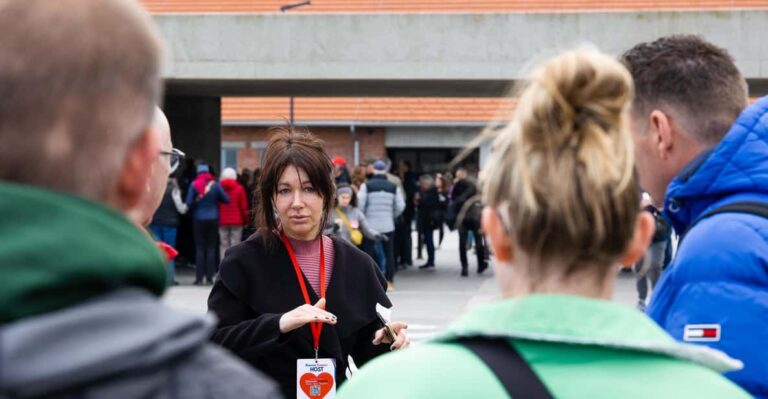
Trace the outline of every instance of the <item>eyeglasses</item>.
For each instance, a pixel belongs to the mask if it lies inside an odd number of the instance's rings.
[[[169,174],[171,174],[177,169],[180,164],[180,162],[184,159],[185,155],[183,152],[175,148],[173,148],[171,152],[165,151],[159,151],[159,154],[169,156],[170,169]]]

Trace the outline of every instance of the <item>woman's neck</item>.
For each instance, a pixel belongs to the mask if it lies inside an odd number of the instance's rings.
[[[305,235],[301,235],[291,232],[284,230],[283,229],[283,233],[290,239],[294,241],[315,241],[319,236],[316,230],[312,231],[312,232]]]
[[[498,266],[507,268],[503,281],[499,281],[503,298],[516,298],[534,294],[559,294],[579,296],[597,299],[612,299],[616,277],[616,273],[610,270],[606,273],[598,273],[599,267],[585,267],[588,271],[565,276],[561,274],[550,274],[544,277],[532,277],[526,272],[527,268],[523,265],[511,265],[507,264]],[[548,265],[546,270],[566,270],[566,268],[555,265]]]
[[[290,236],[288,236],[292,248],[296,254],[300,255],[304,255],[317,253],[319,249],[319,237],[315,237],[312,239],[307,240],[294,238]]]

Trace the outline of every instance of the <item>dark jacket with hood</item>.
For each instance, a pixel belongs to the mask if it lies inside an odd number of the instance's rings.
[[[181,195],[179,186],[175,179],[176,178],[170,178],[167,184],[166,190],[161,203],[154,215],[151,222],[154,225],[164,227],[178,227],[180,222],[180,214],[186,213],[187,208],[183,202],[181,202]]]
[[[0,350],[0,398],[171,398],[272,398],[280,395],[273,383],[221,349],[206,342],[215,325],[213,318],[179,312],[163,306],[158,300],[166,284],[163,258],[148,237],[121,215],[94,202],[24,186],[0,183]]]
[[[213,337],[214,341],[224,346],[273,378],[280,384],[287,399],[296,397],[296,359],[314,357],[313,340],[309,324],[285,334],[279,331],[279,319],[285,313],[305,304],[293,265],[285,248],[279,241],[273,246],[266,244],[261,236],[265,231],[261,230],[246,241],[229,249],[222,263],[219,276],[209,297],[208,308],[220,318],[220,324]],[[335,358],[337,384],[343,383],[350,354],[359,368],[374,357],[390,351],[387,345],[372,346],[374,334],[378,327],[375,311],[376,303],[391,308],[391,304],[385,293],[386,281],[371,258],[348,242],[338,237],[332,237],[335,255],[334,264],[326,295],[326,310],[339,317],[336,326],[324,325],[320,339],[319,358]],[[316,303],[319,298],[305,277],[311,303]]]

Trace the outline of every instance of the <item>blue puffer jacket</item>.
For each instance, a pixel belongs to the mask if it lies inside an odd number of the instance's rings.
[[[686,235],[672,264],[658,284],[648,311],[649,315],[677,339],[700,343],[723,351],[744,362],[744,369],[725,375],[758,398],[768,398],[768,218],[742,213],[723,213],[704,219]],[[699,215],[726,204],[745,201],[768,202],[768,97],[764,97],[746,109],[719,145],[695,159],[667,188],[664,214],[681,235]],[[709,338],[696,338],[707,328],[716,336]]]

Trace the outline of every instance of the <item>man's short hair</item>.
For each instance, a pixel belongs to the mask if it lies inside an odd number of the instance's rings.
[[[709,144],[714,144],[720,141],[743,109],[747,104],[747,89],[746,82],[727,51],[695,35],[673,35],[660,38],[652,42],[640,43],[622,55],[622,61],[629,70],[633,78],[635,86],[635,96],[632,107],[634,117],[645,117],[654,109],[671,110],[681,120],[677,122],[698,141]]]
[[[160,45],[148,15],[132,0],[5,0],[0,3],[0,143],[0,180],[38,186],[71,193],[95,200],[103,200],[115,185],[117,176],[129,148],[152,122],[154,107],[160,96]]]

